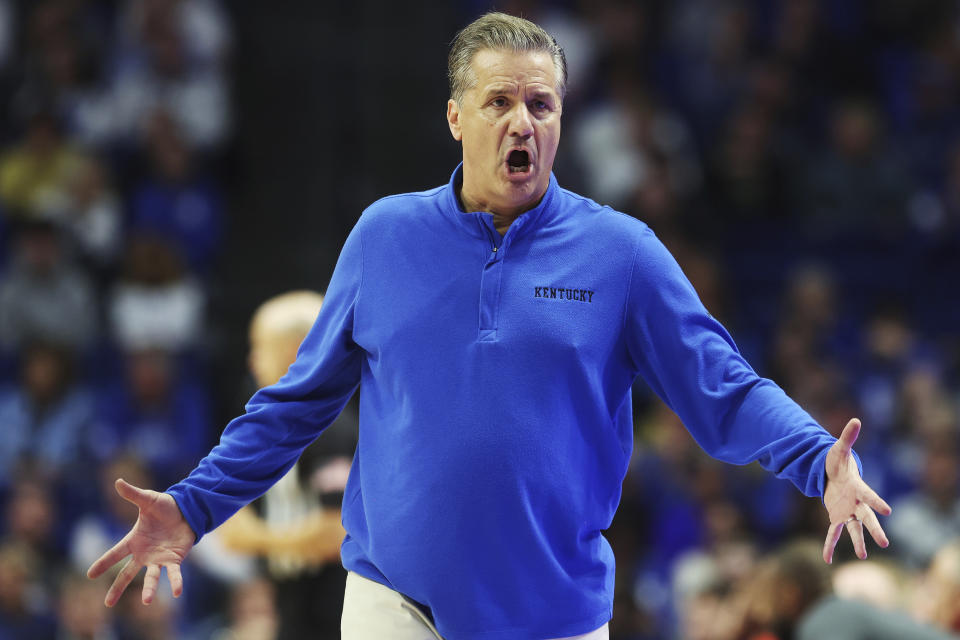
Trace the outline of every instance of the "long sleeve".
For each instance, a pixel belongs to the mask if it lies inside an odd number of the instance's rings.
[[[638,371],[655,392],[677,413],[695,439],[708,454],[727,463],[745,464],[755,460],[779,477],[789,479],[807,496],[822,496],[825,485],[825,458],[835,439],[770,380],[758,376],[740,354],[728,332],[705,309],[675,260],[650,230],[645,230],[636,246],[624,323],[629,355]]]
[[[199,538],[220,524],[241,507],[261,495],[290,469],[301,453],[339,414],[360,382],[362,351],[353,340],[354,315],[362,281],[363,267],[360,222],[352,231],[345,244],[330,282],[320,314],[301,346],[296,361],[280,381],[258,391],[246,405],[246,412],[229,423],[218,444],[185,479],[166,490],[176,500],[185,518]]]

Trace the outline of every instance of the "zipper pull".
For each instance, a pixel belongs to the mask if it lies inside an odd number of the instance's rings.
[[[498,247],[494,245],[492,249],[494,253],[497,253],[498,249]]]

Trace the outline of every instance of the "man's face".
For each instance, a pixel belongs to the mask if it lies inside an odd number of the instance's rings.
[[[477,52],[471,64],[477,82],[464,93],[459,106],[453,99],[448,102],[447,117],[452,135],[463,146],[463,185],[461,196],[466,207],[503,214],[520,213],[535,206],[546,191],[560,135],[562,105],[557,89],[557,72],[551,56],[544,52],[519,52],[486,49]]]
[[[248,357],[248,364],[258,387],[268,386],[277,382],[287,371],[290,365],[295,361],[298,348],[303,336],[301,335],[295,337],[279,330],[261,318],[255,318],[251,325],[249,334],[250,346]]]

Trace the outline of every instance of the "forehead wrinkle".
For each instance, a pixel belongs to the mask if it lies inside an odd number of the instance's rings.
[[[519,90],[519,83],[500,80],[497,80],[486,84],[485,94],[502,93],[517,93]]]
[[[495,71],[491,72],[485,80],[488,86],[499,83],[512,85],[517,84],[522,84],[526,85],[533,84],[538,84],[549,85],[549,81],[545,74],[538,69],[532,70],[524,70],[513,73],[499,73]]]
[[[475,53],[469,64],[470,76],[471,81],[465,90],[476,90],[488,93],[493,91],[492,87],[498,83],[513,85],[521,85],[539,84],[544,86],[549,94],[559,97],[556,84],[556,77],[551,83],[551,76],[556,76],[556,69],[553,59],[547,53],[538,51],[512,51],[505,49],[481,49]],[[495,60],[478,68],[478,59],[501,55],[500,54],[531,57],[535,59],[531,65],[516,71],[504,73],[503,68],[512,66],[509,61],[502,60]],[[540,62],[545,63],[542,68]]]
[[[546,97],[553,98],[557,96],[556,91],[551,88],[548,82],[532,79],[534,80],[522,81],[494,80],[487,84],[483,92],[487,96],[494,94],[509,94],[516,95],[522,92],[526,95],[532,97]]]

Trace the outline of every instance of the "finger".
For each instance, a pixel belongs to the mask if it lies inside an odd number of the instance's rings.
[[[862,522],[856,518],[845,523],[846,528],[851,537],[856,555],[862,560],[867,558],[867,554],[863,530]]]
[[[160,574],[160,566],[156,564],[149,564],[145,575],[142,593],[142,602],[146,605],[151,603],[156,593]]]
[[[862,522],[873,539],[881,548],[885,548],[889,546],[889,541],[874,512],[868,508],[859,509],[863,513]]]
[[[126,482],[126,481],[119,477],[115,482],[115,487],[118,494],[126,500],[140,507],[148,505],[150,499],[147,491]]]
[[[835,548],[842,534],[843,528],[843,523],[838,523],[834,524],[831,524],[828,530],[823,549],[823,558],[826,564],[832,564],[832,559]]]
[[[127,547],[127,540],[126,537],[106,552],[91,565],[87,572],[88,579],[96,579],[121,560],[130,554],[130,552]]]
[[[172,594],[174,597],[178,597],[182,594],[183,588],[183,584],[181,572],[179,564],[171,564],[166,565],[167,575],[170,582]]]
[[[859,499],[873,510],[885,516],[890,515],[892,508],[871,488],[868,485],[864,484],[864,488],[860,492]]]
[[[113,607],[118,601],[120,597],[130,583],[139,572],[140,566],[134,562],[133,558],[130,558],[119,573],[108,591],[104,602],[107,607]]]
[[[854,444],[858,437],[861,427],[861,423],[859,419],[853,417],[844,428],[838,440],[838,444],[842,453],[846,454],[850,453]]]

